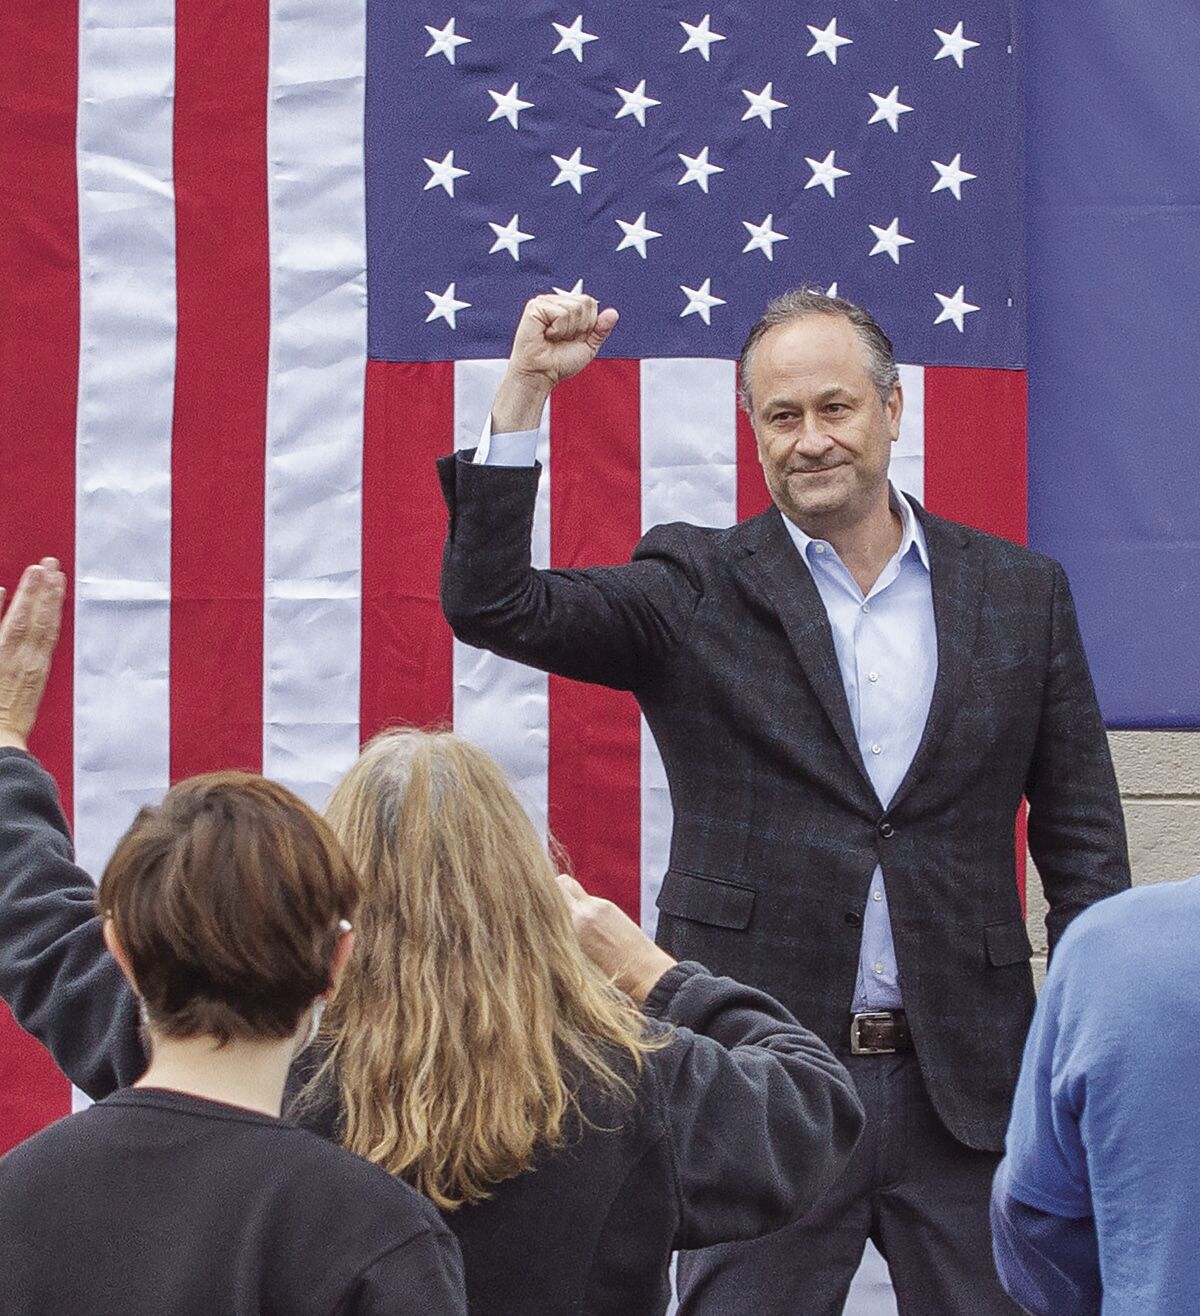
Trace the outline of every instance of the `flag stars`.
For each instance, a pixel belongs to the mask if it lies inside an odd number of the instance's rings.
[[[837,34],[837,20],[834,16],[823,30],[812,25],[806,25],[814,40],[814,44],[806,53],[809,57],[825,53],[831,64],[836,65],[838,47],[853,44],[852,39]]]
[[[569,27],[556,22],[551,24],[559,36],[558,44],[554,47],[552,54],[568,51],[574,54],[577,62],[583,63],[585,45],[599,39],[596,35],[583,31],[583,17],[580,13]]]
[[[489,250],[489,255],[501,251],[508,251],[514,261],[520,261],[520,244],[533,239],[534,235],[522,232],[519,227],[519,215],[515,213],[506,225],[500,225],[489,221],[489,226],[495,235],[495,240]]]
[[[633,116],[641,127],[645,127],[645,111],[649,108],[662,104],[659,100],[650,97],[645,94],[646,79],[642,79],[634,90],[628,91],[618,87],[614,89],[624,102],[613,118],[617,119],[628,116]]]
[[[942,309],[934,321],[934,325],[952,321],[960,334],[964,332],[963,320],[966,314],[978,311],[979,307],[966,301],[964,295],[964,286],[960,285],[955,293],[951,296],[940,293],[933,294],[941,305]]]
[[[615,221],[621,229],[624,235],[616,248],[618,252],[627,248],[634,248],[644,261],[646,257],[646,245],[648,241],[663,236],[658,232],[651,229],[646,225],[646,212],[643,211],[634,222],[628,222],[619,219]]]
[[[749,107],[742,117],[742,122],[758,117],[769,130],[773,127],[772,117],[773,113],[787,107],[787,103],[773,99],[773,82],[768,82],[760,92],[756,93],[742,88],[742,94],[748,99]]]
[[[584,164],[581,160],[581,147],[577,147],[571,157],[565,158],[552,154],[551,158],[558,167],[558,173],[551,185],[555,187],[567,182],[577,193],[581,195],[581,180],[584,175],[596,172],[598,168]]]
[[[449,150],[440,162],[425,157],[424,162],[431,172],[431,176],[424,185],[424,190],[429,190],[440,185],[450,197],[454,197],[455,179],[470,175],[470,171],[454,165],[454,150]]]
[[[978,47],[980,43],[969,39],[963,35],[963,23],[961,19],[951,33],[934,28],[934,33],[940,40],[941,46],[934,57],[935,61],[947,58],[952,58],[959,69],[964,68],[964,56],[966,51]]]
[[[761,251],[769,261],[773,261],[773,245],[780,241],[789,240],[789,236],[773,230],[773,214],[768,214],[759,225],[748,221],[741,222],[751,236],[742,250],[743,254],[757,250]]]
[[[524,101],[519,98],[519,84],[515,81],[504,94],[490,89],[487,94],[496,102],[494,108],[488,119],[488,123],[505,117],[514,129],[519,129],[519,114],[524,110],[533,107],[533,103]]]
[[[868,93],[876,108],[868,121],[868,125],[885,121],[894,133],[898,132],[899,115],[912,112],[913,107],[899,101],[899,88],[896,84],[885,97],[874,93]]]
[[[451,65],[456,64],[456,47],[471,43],[471,38],[455,34],[455,18],[451,17],[442,30],[429,25],[423,26],[434,42],[425,53],[426,58],[442,54]]]
[[[452,330],[456,329],[457,312],[471,306],[469,302],[457,299],[455,282],[451,282],[443,293],[439,294],[431,291],[425,291],[425,295],[432,302],[432,308],[425,319],[426,324],[439,318],[444,320]]]
[[[715,296],[710,292],[711,278],[706,278],[698,289],[680,285],[680,291],[684,293],[688,300],[680,315],[680,319],[692,314],[698,314],[706,326],[711,324],[711,310],[716,306],[727,304],[724,299]]]
[[[939,174],[938,181],[930,188],[931,194],[945,189],[950,191],[956,200],[961,200],[961,186],[963,182],[975,179],[977,176],[960,168],[961,153],[958,153],[948,165],[932,160],[932,165]]]
[[[726,40],[725,36],[712,31],[710,26],[711,14],[705,14],[699,24],[693,25],[681,20],[680,24],[687,34],[687,38],[679,53],[685,53],[691,50],[698,50],[705,62],[709,62],[711,58],[710,49],[713,43]]]
[[[835,187],[838,179],[849,176],[849,172],[836,166],[835,161],[835,151],[831,150],[822,161],[806,157],[806,162],[812,171],[812,175],[805,185],[805,190],[818,186],[823,186],[830,197],[835,197]]]
[[[897,216],[885,229],[874,225],[868,226],[876,239],[875,245],[870,250],[869,255],[887,254],[897,266],[900,262],[900,247],[913,244],[914,240],[899,233],[899,220]]]
[[[677,182],[681,186],[694,181],[704,193],[708,193],[708,181],[710,176],[724,171],[723,167],[709,163],[708,156],[710,147],[705,146],[695,158],[678,152],[678,157],[686,166],[685,172]]]
[[[583,279],[579,277],[571,289],[566,289],[556,286],[551,290],[560,296],[577,295],[583,293]]]

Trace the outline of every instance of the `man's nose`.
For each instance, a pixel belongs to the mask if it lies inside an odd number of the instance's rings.
[[[806,457],[818,457],[824,455],[833,445],[833,440],[824,430],[818,417],[806,416],[795,432],[793,451]]]

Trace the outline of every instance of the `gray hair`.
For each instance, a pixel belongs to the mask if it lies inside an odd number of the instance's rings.
[[[739,356],[739,400],[744,410],[752,415],[749,382],[749,370],[754,350],[761,338],[771,329],[810,314],[839,315],[849,321],[863,346],[867,367],[881,399],[885,402],[900,380],[892,343],[869,311],[839,297],[832,297],[817,288],[802,286],[781,295],[770,302],[761,318],[751,329]]]

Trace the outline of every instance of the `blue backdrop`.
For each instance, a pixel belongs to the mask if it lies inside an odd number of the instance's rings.
[[[1087,0],[1044,0],[1026,7],[1030,543],[1064,562],[1071,580],[1103,711],[1110,725],[1121,727],[1200,727],[1200,643],[1200,230],[1200,4],[1195,0]]]

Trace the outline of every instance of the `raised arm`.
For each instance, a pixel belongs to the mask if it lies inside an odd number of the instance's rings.
[[[91,879],[74,864],[72,844],[53,781],[25,749],[42,698],[59,627],[66,581],[53,558],[25,571],[10,608],[0,620],[0,992],[19,1024],[45,1044],[64,1073],[88,1095],[98,1098],[135,1080],[145,1069],[133,997],[103,942]]]
[[[531,566],[530,541],[539,471],[535,465],[480,464],[469,451],[441,459],[438,470],[450,515],[441,582],[442,608],[459,640],[558,674],[626,689],[637,689],[685,634],[701,590],[683,536],[667,527],[654,530],[643,540],[630,564],[597,569],[538,571]],[[534,298],[526,307],[517,328],[509,364],[492,408],[492,436],[537,429],[546,401],[557,384],[585,368],[617,321],[617,313],[582,295]],[[584,515],[604,517],[604,506],[584,508]]]
[[[863,1129],[864,1113],[848,1073],[822,1041],[803,1027],[773,997],[727,978],[716,977],[697,964],[677,964],[612,903],[590,896],[572,879],[560,878],[584,952],[638,1002],[646,1013],[679,1029],[674,1043],[648,1060],[662,1093],[662,1111],[675,1172],[679,1221],[675,1246],[686,1249],[762,1235],[798,1219],[821,1197],[844,1167]]]

